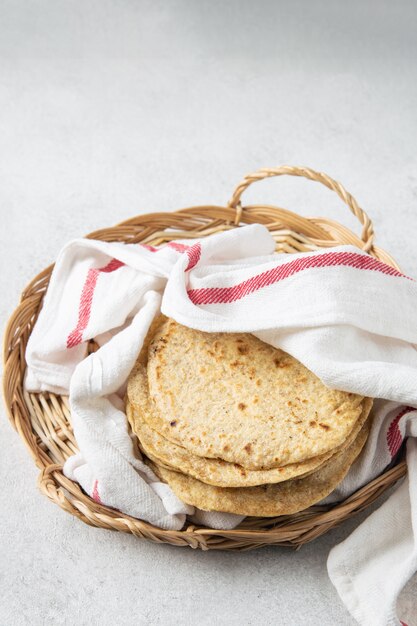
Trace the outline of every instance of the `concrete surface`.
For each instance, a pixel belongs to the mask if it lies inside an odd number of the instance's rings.
[[[201,203],[225,203],[243,174],[259,167],[288,163],[305,164],[329,172],[355,194],[374,219],[378,244],[392,252],[406,272],[417,275],[417,135],[416,4],[411,2],[303,2],[88,0],[83,2],[2,0],[0,4],[0,195],[1,238],[0,311],[3,321],[11,312],[23,287],[35,273],[51,262],[66,240],[146,211],[169,210]],[[328,550],[358,525],[359,517],[296,553],[276,548],[241,554],[206,553],[155,545],[125,535],[89,528],[48,502],[36,490],[36,470],[19,437],[12,431],[1,408],[1,527],[0,622],[2,626],[73,624],[162,625],[179,624],[348,626],[353,624],[328,579],[325,566]],[[311,214],[329,215],[357,227],[339,200],[329,192],[307,182],[281,179],[258,184],[246,194],[247,201],[262,200]],[[411,626],[417,624],[417,579],[413,578],[400,599],[400,616]]]

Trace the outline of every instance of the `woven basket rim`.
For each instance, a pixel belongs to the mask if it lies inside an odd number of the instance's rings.
[[[41,491],[63,509],[91,525],[127,532],[155,541],[204,549],[235,549],[244,550],[271,544],[297,547],[317,537],[368,506],[406,473],[406,464],[402,457],[391,467],[343,501],[333,505],[312,507],[297,514],[272,518],[247,518],[234,530],[218,530],[189,523],[180,531],[163,530],[145,521],[136,519],[96,502],[82,491],[78,484],[65,477],[62,472],[62,460],[74,451],[75,442],[69,420],[69,411],[65,396],[48,393],[28,394],[23,388],[26,344],[41,306],[53,267],[51,264],[31,280],[23,291],[20,302],[10,318],[5,331],[3,359],[4,370],[3,383],[4,398],[11,423],[23,439],[40,471],[38,482]],[[227,206],[207,205],[191,207],[172,212],[146,213],[126,220],[113,227],[92,232],[85,237],[100,240],[151,243],[156,246],[172,239],[203,237],[213,233],[237,227],[241,224],[260,223],[267,227],[277,242],[277,250],[286,253],[313,250],[348,243],[357,246],[386,263],[399,268],[390,254],[375,246],[372,222],[353,197],[340,184],[321,172],[293,166],[282,167],[263,169],[246,176],[236,189]],[[362,224],[361,238],[336,221],[325,218],[304,217],[282,208],[263,204],[242,206],[241,195],[250,184],[261,179],[285,174],[304,177],[322,184],[336,192]]]

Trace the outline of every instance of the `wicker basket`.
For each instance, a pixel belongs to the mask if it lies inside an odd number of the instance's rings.
[[[82,491],[78,484],[66,478],[61,471],[67,457],[77,451],[77,445],[72,432],[67,398],[49,393],[29,394],[22,388],[25,369],[25,348],[49,282],[52,265],[33,279],[23,292],[20,303],[10,319],[5,333],[4,348],[4,396],[12,424],[24,441],[40,471],[38,483],[41,491],[50,499],[66,511],[93,526],[127,532],[158,542],[204,549],[248,549],[266,545],[299,546],[321,535],[347,518],[366,508],[406,472],[405,462],[401,461],[344,501],[332,506],[315,506],[294,515],[271,518],[247,518],[234,530],[216,530],[191,524],[180,531],[163,530],[95,502]],[[303,167],[284,166],[273,169],[263,169],[246,177],[238,186],[227,206],[200,206],[169,213],[157,213],[141,215],[114,227],[92,233],[87,237],[104,241],[141,242],[157,246],[178,238],[195,238],[256,222],[264,224],[275,238],[277,251],[285,253],[309,251],[340,244],[352,244],[396,268],[396,262],[385,252],[375,246],[372,222],[343,186],[326,175]],[[337,222],[322,218],[306,218],[281,208],[263,205],[241,206],[241,194],[251,183],[265,178],[283,175],[304,177],[321,183],[337,193],[363,226],[360,238]]]

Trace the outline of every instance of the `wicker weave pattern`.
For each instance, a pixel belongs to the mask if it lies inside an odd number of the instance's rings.
[[[300,546],[323,534],[346,519],[367,507],[406,472],[406,464],[402,461],[341,503],[328,507],[312,507],[295,515],[272,518],[247,518],[237,529],[226,531],[215,530],[190,524],[183,531],[165,531],[97,503],[85,494],[77,484],[67,479],[62,472],[63,462],[78,449],[71,429],[68,398],[49,393],[29,394],[22,389],[25,369],[25,348],[47,288],[53,266],[50,266],[33,279],[23,292],[20,303],[9,321],[4,338],[4,395],[11,422],[24,441],[40,471],[38,486],[44,494],[66,511],[93,526],[127,532],[158,542],[204,549],[249,549],[265,545]],[[307,168],[284,166],[277,168],[260,170],[245,177],[236,189],[227,207],[213,206],[194,207],[170,213],[157,213],[141,215],[113,227],[90,233],[89,238],[108,241],[139,242],[157,246],[178,238],[195,238],[237,227],[241,224],[261,223],[267,227],[276,241],[276,251],[286,253],[309,251],[341,244],[353,244],[386,263],[398,268],[392,257],[374,245],[374,234],[372,222],[353,197],[340,184],[326,175]],[[324,185],[337,194],[362,224],[362,232],[360,237],[338,223],[324,218],[306,218],[281,208],[263,205],[241,206],[241,195],[251,183],[270,177],[281,175],[301,176]]]

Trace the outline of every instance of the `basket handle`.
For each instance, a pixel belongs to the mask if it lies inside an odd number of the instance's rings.
[[[364,243],[363,250],[368,251],[372,248],[374,236],[374,231],[372,222],[366,213],[361,209],[356,200],[341,184],[322,172],[318,172],[306,167],[301,167],[285,165],[275,168],[263,168],[253,173],[246,175],[236,188],[228,205],[230,207],[236,210],[236,222],[239,223],[242,212],[241,198],[242,194],[252,183],[267,178],[284,175],[303,177],[320,183],[337,193],[337,194],[359,220],[363,226],[361,238]]]

